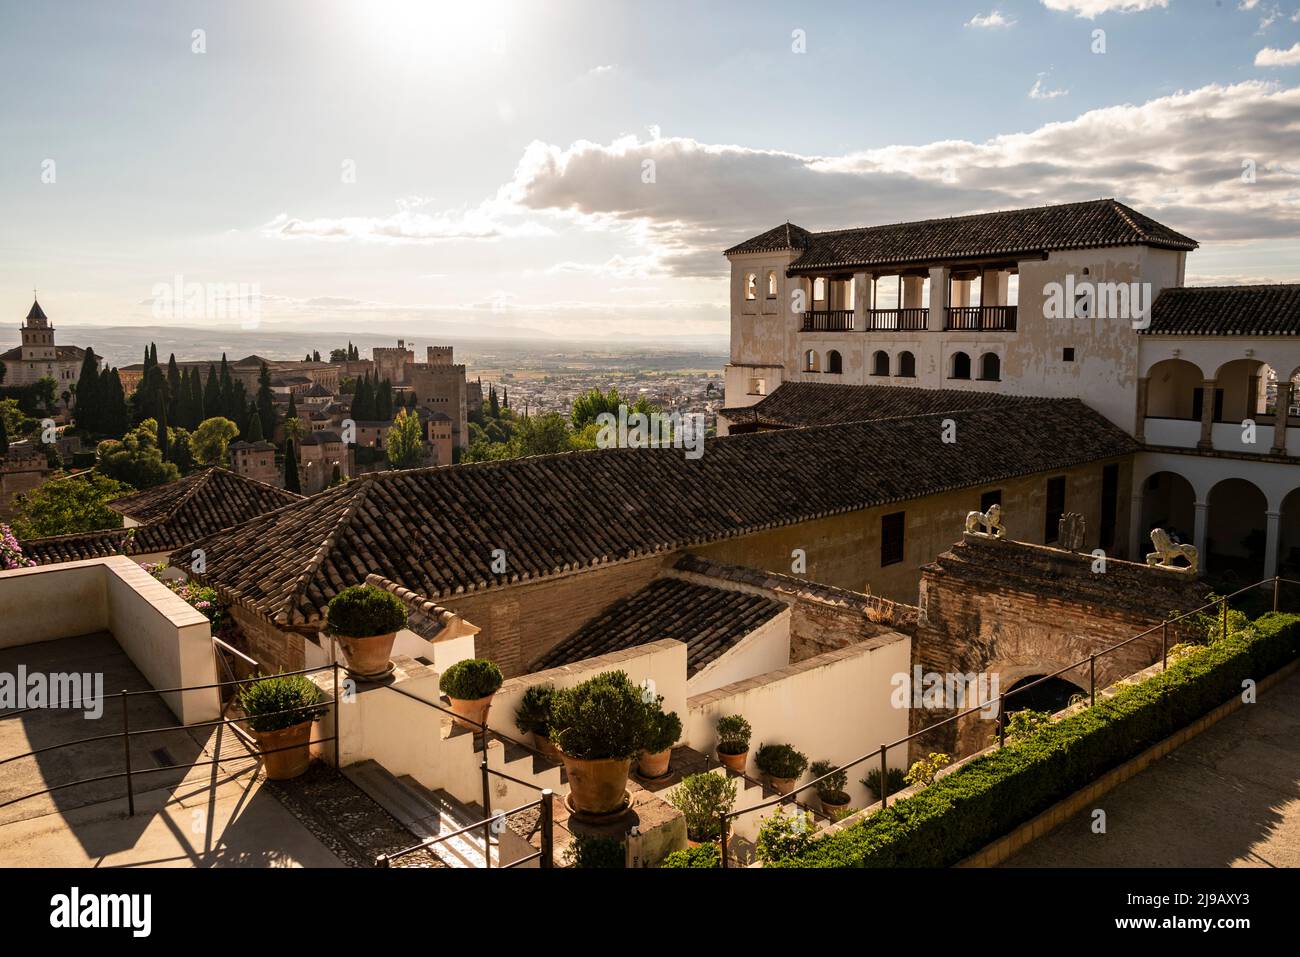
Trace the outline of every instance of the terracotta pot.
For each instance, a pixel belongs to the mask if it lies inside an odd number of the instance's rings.
[[[262,757],[264,772],[269,780],[285,780],[297,777],[307,770],[311,759],[309,745],[313,721],[307,720],[283,729],[271,731],[250,731],[261,751],[265,752]]]
[[[557,761],[561,761],[561,754],[558,748],[552,743],[548,737],[534,732],[533,736],[535,749],[545,756]]]
[[[486,725],[489,710],[494,695],[489,695],[478,699],[458,699],[449,697],[450,709],[457,717],[453,719],[456,724],[471,731],[479,731],[481,725]]]
[[[561,752],[567,775],[572,806],[578,811],[596,815],[612,813],[620,809],[623,804],[632,759],[602,759],[588,760],[575,758]]]
[[[770,775],[767,775],[769,785],[779,793],[783,795],[788,794],[793,790],[798,778],[781,778]]]
[[[833,821],[838,821],[844,816],[844,812],[848,809],[851,802],[850,798],[846,793],[842,802],[837,802],[829,801],[826,797],[822,796],[820,800],[823,812]]]
[[[738,754],[728,754],[719,750],[717,753],[718,760],[727,768],[740,774],[744,774],[746,769],[749,751],[747,750]]]
[[[638,769],[641,776],[647,778],[659,778],[665,776],[669,770],[671,754],[671,748],[655,753],[642,752],[638,761]]]
[[[360,637],[335,636],[343,651],[347,669],[353,675],[364,678],[382,676],[387,673],[396,632],[372,636]]]

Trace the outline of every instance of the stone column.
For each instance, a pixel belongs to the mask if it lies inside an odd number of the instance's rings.
[[[1200,438],[1197,444],[1197,448],[1203,450],[1212,449],[1212,431],[1216,393],[1216,380],[1212,379],[1203,380],[1202,392],[1201,429]]]
[[[1147,415],[1149,387],[1150,380],[1148,376],[1137,379],[1137,398],[1136,419],[1134,433],[1136,440],[1140,443],[1145,443],[1145,419]]]
[[[1207,563],[1207,556],[1206,552],[1208,529],[1208,502],[1195,502],[1195,514],[1194,544],[1198,552],[1198,575],[1202,576],[1206,573]]]
[[[854,273],[854,329],[859,330],[866,330],[869,325],[866,318],[868,310],[873,309],[872,295],[874,291],[874,284],[870,275],[864,272]]]
[[[1274,439],[1271,454],[1286,454],[1286,443],[1289,414],[1289,408],[1292,398],[1293,386],[1291,381],[1278,383],[1275,412]]]
[[[1259,396],[1260,376],[1254,375],[1249,377],[1248,386],[1246,417],[1252,420],[1257,418],[1259,410]]]
[[[1266,515],[1266,538],[1264,572],[1264,578],[1271,578],[1277,574],[1278,560],[1278,555],[1280,544],[1280,512],[1268,511]]]
[[[945,267],[930,267],[930,287],[928,329],[934,331],[943,331],[946,319],[946,310],[948,306],[948,280],[949,270]]]

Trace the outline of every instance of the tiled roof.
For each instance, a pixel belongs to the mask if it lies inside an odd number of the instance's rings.
[[[780,245],[780,227],[726,250],[727,254],[790,248],[803,250],[789,267],[790,273],[925,263],[944,260],[1039,254],[1057,250],[1138,245],[1181,250],[1195,249],[1198,243],[1115,200],[1101,199],[1090,201],[877,226],[805,234],[802,244]]]
[[[1131,453],[1138,447],[1132,438],[1078,400],[1052,400],[946,414],[957,420],[959,443],[944,443],[941,415],[765,432],[710,439],[701,457],[690,460],[674,449],[610,449],[370,474],[194,543],[205,549],[207,571],[200,577],[227,596],[285,625],[319,624],[327,601],[340,590],[374,572],[432,599],[445,601],[460,593],[537,579],[836,514]],[[496,575],[491,569],[496,548],[505,552],[508,572]],[[189,553],[177,552],[172,561],[186,565]]]
[[[1166,288],[1157,298],[1152,308],[1151,324],[1142,333],[1150,335],[1271,336],[1300,336],[1300,284],[1276,284],[1270,285]]]
[[[538,659],[530,670],[539,671],[665,639],[674,639],[687,644],[687,675],[692,676],[726,652],[741,639],[788,608],[785,603],[749,593],[707,586],[672,578],[660,578],[625,599],[613,603]]]
[[[39,304],[38,300],[34,299],[32,306],[27,317],[27,321],[38,321],[47,322],[48,320]]]
[[[56,361],[71,361],[84,359],[85,349],[76,346],[66,345],[56,345],[55,349],[56,355]],[[22,346],[12,348],[0,355],[0,361],[20,361],[22,356]]]
[[[38,565],[51,564],[127,554],[132,529],[114,529],[47,537],[21,542],[23,554]]]
[[[302,438],[300,444],[303,445],[316,445],[336,443],[342,443],[342,437],[337,433],[330,430],[319,430],[310,433]]]
[[[743,253],[781,251],[789,249],[805,249],[813,234],[803,228],[787,222],[766,232],[727,249],[723,255]]]
[[[177,549],[200,537],[225,529],[282,506],[302,500],[302,496],[241,476],[222,468],[213,467],[168,484],[123,496],[108,503],[112,509],[139,522],[137,527],[32,540],[22,543],[25,553],[30,549],[53,556],[68,555],[85,558],[111,554],[136,555]],[[65,557],[51,557],[47,562],[73,560]]]
[[[803,382],[786,382],[756,404],[746,407],[726,408],[719,410],[734,426],[755,425],[776,428],[822,425],[983,408],[1002,407],[1049,400],[959,389],[931,389],[878,385],[855,385]]]

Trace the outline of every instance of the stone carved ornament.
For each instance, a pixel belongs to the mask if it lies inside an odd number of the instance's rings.
[[[973,535],[1001,539],[1006,537],[1006,530],[1001,521],[1001,506],[997,504],[992,504],[987,512],[972,511],[967,514],[965,522],[965,533]]]
[[[1146,564],[1169,569],[1181,573],[1195,574],[1198,567],[1198,549],[1194,546],[1174,542],[1167,531],[1158,527],[1151,530],[1150,535],[1155,551],[1146,555]],[[1180,557],[1185,558],[1190,564],[1186,568],[1175,565],[1174,561]]]

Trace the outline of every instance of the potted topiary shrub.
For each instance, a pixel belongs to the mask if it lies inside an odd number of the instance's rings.
[[[263,769],[270,780],[286,780],[305,773],[310,763],[309,745],[313,721],[326,713],[323,693],[304,674],[255,678],[243,686],[237,698],[251,733],[263,754]]]
[[[575,812],[596,816],[615,813],[624,807],[627,780],[631,762],[644,747],[654,704],[630,680],[624,671],[601,673],[571,688],[556,689],[552,699],[551,720],[552,739],[560,749],[570,788],[569,802]]]
[[[752,731],[750,724],[744,717],[738,714],[724,716],[719,719],[716,726],[718,736],[717,755],[721,763],[732,771],[743,774],[746,768]]]
[[[492,662],[485,659],[467,659],[456,663],[447,668],[440,677],[439,688],[449,699],[455,722],[461,726],[473,730],[478,730],[486,724],[492,698],[503,682],[502,671]]]
[[[827,776],[817,783],[816,787],[824,813],[834,821],[838,821],[848,809],[851,798],[846,790],[848,774],[846,770],[836,770],[836,766],[830,761],[821,760],[813,763],[809,769],[814,778]]]
[[[705,772],[686,776],[675,788],[669,798],[669,802],[682,813],[685,819],[688,839],[695,843],[719,840],[721,835],[720,814],[733,810],[737,789],[735,781],[720,773]]]
[[[758,769],[765,774],[771,787],[783,794],[789,794],[793,789],[794,785],[809,764],[806,756],[788,744],[760,745],[756,757]]]
[[[889,795],[893,795],[907,787],[906,772],[899,768],[889,767],[888,772],[887,783]],[[870,770],[859,782],[871,791],[878,801],[882,796],[881,785],[881,777],[879,768]]]
[[[550,738],[551,705],[555,687],[548,685],[532,685],[526,689],[520,704],[516,710],[516,724],[521,733],[531,733],[537,750],[548,757],[559,760],[559,752]]]
[[[654,713],[650,716],[645,745],[638,759],[638,773],[645,778],[661,778],[669,773],[672,748],[682,735],[682,723],[675,712],[663,712],[662,707],[662,696],[659,696]]]
[[[407,607],[393,594],[372,585],[357,585],[343,589],[330,600],[327,609],[327,632],[337,639],[342,648],[349,673],[360,678],[380,677],[389,671],[392,648],[397,632],[407,625]]]

